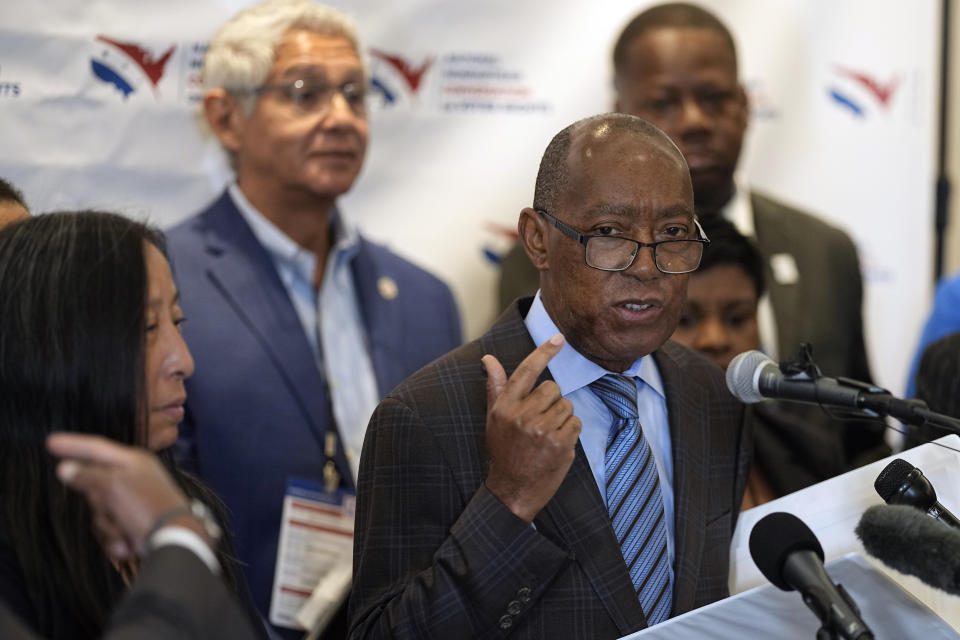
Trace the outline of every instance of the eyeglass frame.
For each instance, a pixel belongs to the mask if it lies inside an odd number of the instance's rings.
[[[596,234],[584,234],[556,218],[543,209],[535,209],[536,212],[543,216],[555,227],[566,235],[576,240],[584,246],[584,261],[588,267],[602,271],[613,272],[625,271],[633,266],[641,248],[648,247],[652,250],[654,264],[658,271],[667,275],[680,275],[694,272],[698,269],[702,260],[703,250],[709,245],[710,241],[696,217],[693,219],[699,238],[688,238],[665,240],[648,243],[635,240],[631,238],[616,236],[620,239],[631,242],[637,246],[629,263],[621,268],[603,268],[590,264],[587,260],[587,244],[593,238],[611,238],[611,236]],[[701,244],[701,256],[694,268],[684,271],[666,271],[660,267],[657,261],[657,249],[660,245],[678,242],[693,242]]]
[[[367,110],[366,105],[366,98],[367,92],[364,82],[346,82],[339,86],[317,81],[308,82],[302,79],[287,83],[272,83],[250,88],[242,88],[228,89],[229,93],[240,95],[250,95],[259,96],[265,92],[274,91],[282,92],[291,104],[305,112],[316,113],[324,113],[329,109],[336,94],[343,96],[352,113],[359,115],[365,115]],[[294,98],[293,91],[307,87],[321,90],[327,96],[322,102],[322,107],[317,109],[305,109],[298,104]],[[355,87],[359,89],[357,94],[361,99],[362,108],[359,110],[355,109],[346,91],[348,87]]]

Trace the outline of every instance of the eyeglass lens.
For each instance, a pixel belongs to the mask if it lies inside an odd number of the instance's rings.
[[[347,83],[338,87],[320,83],[307,82],[299,80],[287,86],[286,93],[291,102],[303,111],[316,112],[328,109],[337,93],[342,95],[353,112],[359,115],[366,113],[366,90],[360,83]]]
[[[588,264],[593,267],[606,270],[623,270],[631,265],[639,249],[638,245],[630,239],[615,237],[590,237],[586,247],[586,259]],[[702,253],[702,244],[694,240],[679,240],[660,243],[653,249],[657,268],[666,273],[681,273],[695,270],[699,264]]]

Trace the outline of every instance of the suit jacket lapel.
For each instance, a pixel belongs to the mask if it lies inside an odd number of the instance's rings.
[[[669,342],[654,353],[665,389],[672,445],[674,497],[674,535],[675,547],[673,612],[682,612],[691,609],[695,600],[696,582],[703,553],[705,518],[710,487],[703,470],[708,468],[709,442],[708,397],[705,389],[682,378],[678,358],[684,356]]]
[[[589,580],[593,589],[622,634],[646,627],[646,620],[628,572],[605,505],[582,447],[578,442],[574,463],[554,497],[534,521],[539,531],[552,538],[562,540],[572,553],[576,561]]]
[[[574,462],[554,497],[534,520],[537,530],[568,548],[623,635],[646,626],[646,622],[609,519],[609,515],[582,447],[578,442]],[[520,300],[520,307],[511,305],[481,342],[484,352],[496,355],[509,376],[535,347],[522,321],[531,300]],[[536,383],[552,379],[547,369]],[[485,436],[482,432],[481,450],[485,449]]]
[[[402,315],[396,298],[408,293],[397,289],[397,283],[384,274],[384,270],[377,262],[369,242],[361,237],[352,268],[361,313],[367,329],[368,344],[380,394],[384,396],[400,381],[406,377],[405,360],[398,351],[403,339]]]
[[[771,257],[778,254],[787,254],[792,256],[791,246],[795,246],[797,239],[788,237],[782,233],[782,225],[771,223],[771,217],[777,215],[777,211],[772,211],[763,201],[755,198],[751,198],[758,245],[764,260],[764,274],[772,305],[776,313],[777,336],[777,348],[781,359],[792,358],[804,335],[809,334],[802,325],[803,319],[810,316],[810,310],[801,309],[802,302],[801,295],[802,287],[799,281],[792,283],[783,283],[779,282],[771,266]],[[801,279],[804,274],[798,274]]]
[[[269,356],[297,400],[321,448],[324,440],[325,426],[330,420],[327,390],[312,354],[312,350],[286,291],[267,252],[259,243],[228,195],[224,194],[208,214],[205,240],[208,257],[208,275]]]

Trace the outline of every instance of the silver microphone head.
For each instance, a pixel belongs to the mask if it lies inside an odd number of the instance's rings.
[[[760,393],[758,383],[761,369],[768,363],[776,365],[767,355],[757,350],[751,350],[735,356],[728,366],[726,373],[726,382],[729,390],[736,398],[746,403],[755,403],[764,400],[764,396]]]

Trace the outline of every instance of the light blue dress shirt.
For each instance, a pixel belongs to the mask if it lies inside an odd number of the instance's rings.
[[[314,355],[315,362],[330,391],[333,412],[345,452],[355,479],[366,426],[380,398],[351,267],[359,246],[359,233],[334,211],[331,222],[334,244],[328,256],[320,292],[314,291],[313,278],[316,267],[316,255],[299,245],[255,209],[235,183],[228,187],[229,194],[257,239],[269,254],[292,303]]]
[[[637,379],[637,402],[640,422],[657,464],[667,532],[667,542],[671,568],[674,561],[674,506],[672,450],[664,389],[659,371],[653,357],[649,355],[638,359],[624,372],[611,372],[590,361],[565,342],[560,352],[550,361],[548,368],[562,395],[573,403],[574,414],[582,421],[580,440],[601,495],[605,500],[605,452],[613,417],[602,401],[588,388],[589,384],[609,373],[622,373]],[[544,309],[539,290],[525,319],[525,325],[535,344],[539,345],[560,331]]]

